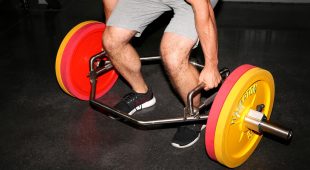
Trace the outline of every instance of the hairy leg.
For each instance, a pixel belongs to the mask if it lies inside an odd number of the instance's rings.
[[[135,50],[129,42],[131,38],[137,33],[134,31],[121,28],[108,26],[104,32],[103,37],[103,41],[104,49],[106,50],[113,65],[118,71],[127,81],[131,86],[134,91],[140,93],[146,93],[148,89],[146,84],[142,76],[141,71],[141,64],[139,56]]]
[[[178,35],[174,33],[166,32],[163,37],[161,44],[161,53],[164,64],[169,76],[173,86],[177,91],[185,104],[187,100],[187,95],[189,91],[193,90],[198,84],[199,73],[195,67],[189,63],[189,56],[192,48],[195,43],[194,41],[190,39],[183,36]],[[197,106],[199,105],[200,95],[194,98],[194,105]]]

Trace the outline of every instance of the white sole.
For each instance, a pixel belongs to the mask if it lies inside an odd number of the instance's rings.
[[[186,145],[182,146],[178,145],[180,144],[175,143],[171,143],[171,145],[177,148],[186,148],[193,145],[194,144],[199,140],[200,136],[200,133],[197,138],[190,143]]]
[[[154,96],[152,99],[146,102],[141,105],[140,105],[135,108],[130,112],[129,111],[128,115],[133,115],[136,111],[141,110],[152,106],[156,103],[156,99]]]
[[[171,143],[171,145],[177,148],[186,148],[193,145],[194,144],[199,140],[200,137],[200,133],[197,138],[190,143],[186,145],[182,146],[178,145],[180,144],[175,143]],[[206,125],[202,125],[201,130],[205,129]]]

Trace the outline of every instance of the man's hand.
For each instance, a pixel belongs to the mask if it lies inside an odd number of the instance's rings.
[[[205,66],[203,70],[201,72],[199,78],[199,83],[205,83],[205,85],[204,90],[208,90],[217,87],[219,83],[220,83],[222,78],[217,67],[218,66]]]

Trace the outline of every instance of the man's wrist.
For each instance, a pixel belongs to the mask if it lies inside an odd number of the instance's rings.
[[[206,61],[205,63],[205,67],[210,68],[218,68],[218,62],[216,61]]]

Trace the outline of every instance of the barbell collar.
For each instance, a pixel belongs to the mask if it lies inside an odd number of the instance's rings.
[[[273,124],[267,120],[264,114],[264,113],[257,111],[251,109],[245,117],[244,119],[245,125],[247,128],[252,130],[258,133],[267,133],[277,137],[283,139],[287,141],[291,140],[293,134],[292,130],[288,130],[284,128],[277,125]]]

